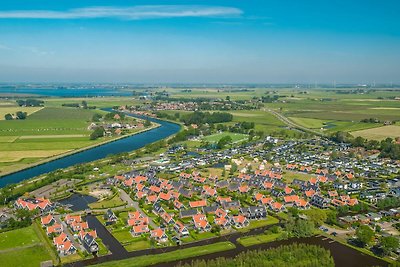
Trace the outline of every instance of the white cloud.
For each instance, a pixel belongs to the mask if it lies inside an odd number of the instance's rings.
[[[21,49],[28,51],[39,56],[53,55],[55,53],[52,51],[45,51],[40,49],[36,47],[30,46],[23,46],[25,47],[21,47]]]
[[[120,7],[89,7],[66,10],[67,11],[35,10],[20,10],[0,11],[0,19],[80,19],[103,18],[114,18],[130,20],[151,19],[171,18],[190,17],[216,17],[221,18],[236,17],[240,17],[243,12],[240,9],[232,7],[212,6],[177,5],[142,5],[144,6]]]

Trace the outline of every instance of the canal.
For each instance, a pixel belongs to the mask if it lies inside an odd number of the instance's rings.
[[[160,124],[160,127],[156,128],[108,143],[57,159],[31,168],[0,177],[0,188],[4,187],[9,184],[17,183],[58,169],[65,168],[75,165],[101,159],[114,154],[125,152],[129,152],[140,148],[150,143],[163,139],[176,133],[180,130],[180,125],[170,122],[149,117],[139,116],[131,114],[126,114],[129,116],[136,117],[144,119],[148,119],[153,122]],[[111,109],[104,109],[107,111],[111,111]]]
[[[324,236],[316,236],[305,238],[293,238],[286,240],[275,241],[268,243],[245,247],[238,243],[237,239],[245,236],[262,234],[271,226],[264,227],[253,229],[246,233],[237,232],[219,237],[199,241],[178,246],[159,248],[154,248],[143,250],[128,252],[124,249],[117,249],[119,245],[113,242],[118,242],[110,233],[100,236],[105,244],[110,243],[110,249],[117,250],[117,253],[85,260],[65,265],[73,267],[86,266],[116,260],[131,258],[134,262],[136,257],[146,255],[161,255],[164,253],[192,247],[201,246],[221,242],[228,241],[235,244],[236,248],[231,250],[213,253],[211,254],[165,263],[156,264],[155,267],[172,267],[184,263],[189,263],[196,259],[205,260],[214,259],[220,257],[232,258],[243,251],[262,249],[269,249],[278,247],[282,245],[287,245],[295,243],[301,243],[320,246],[330,251],[336,266],[357,267],[388,266],[386,262],[377,258],[362,253],[358,251]],[[93,228],[99,231],[108,230],[102,225],[95,224]]]

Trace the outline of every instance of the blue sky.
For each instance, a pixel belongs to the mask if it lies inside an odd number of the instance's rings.
[[[305,1],[287,0],[175,1],[144,1],[116,0],[112,1],[20,0],[2,0],[0,7],[0,82],[132,82],[161,83],[165,82],[200,83],[284,83],[289,82],[318,83],[347,83],[400,82],[400,1],[392,0],[379,1],[363,0],[309,0]]]

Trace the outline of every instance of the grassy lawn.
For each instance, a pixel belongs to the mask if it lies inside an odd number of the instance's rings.
[[[223,132],[221,133],[215,134],[208,136],[204,137],[205,140],[212,143],[216,143],[217,142],[222,138],[226,136],[230,136],[232,138],[232,142],[239,142],[247,139],[249,135],[237,133]]]
[[[259,244],[271,242],[276,240],[280,237],[281,233],[277,233],[275,234],[264,234],[252,236],[245,237],[238,239],[238,242],[242,245],[246,247]]]
[[[243,232],[247,231],[251,229],[258,228],[266,226],[275,224],[279,222],[279,220],[269,215],[268,214],[267,219],[261,220],[251,220],[249,226],[248,226],[244,228],[238,229],[238,231]]]
[[[151,247],[150,241],[148,240],[138,240],[140,241],[135,241],[128,244],[124,246],[127,251],[129,251],[142,250],[147,249]]]
[[[97,265],[106,267],[108,266],[131,267],[139,267],[153,265],[158,263],[162,263],[174,261],[197,256],[205,255],[217,252],[222,251],[230,250],[235,248],[234,244],[227,242],[222,242],[203,246],[191,247],[193,248],[180,249],[176,251],[171,252],[167,252],[160,255],[149,255],[132,258],[119,261],[109,262]]]
[[[309,118],[291,117],[289,117],[289,119],[298,124],[305,127],[313,129],[319,129],[323,127],[325,122],[324,120]]]
[[[50,253],[46,248],[45,245],[38,236],[33,227],[33,226],[28,227],[6,232],[0,233],[0,266],[39,266],[40,262],[48,260],[52,260]]]
[[[311,177],[315,176],[316,175],[299,172],[286,170],[285,170],[283,174],[283,178],[288,182],[292,182],[295,179],[306,181],[309,181]]]
[[[120,199],[122,198],[119,197],[119,193],[112,198],[111,199],[93,203],[89,204],[89,207],[92,209],[100,209],[116,207],[125,205],[126,203]]]
[[[215,237],[216,235],[216,234],[209,232],[197,233],[193,231],[189,233],[191,234],[191,235],[195,240],[199,240]]]
[[[40,266],[40,262],[44,261],[51,260],[50,256],[47,252],[43,245],[34,245],[36,246],[20,249],[16,248],[16,249],[12,251],[2,252],[0,250],[0,266],[30,266],[35,267]]]
[[[113,231],[112,234],[122,245],[123,243],[123,245],[131,242],[134,241],[135,238],[132,235],[129,230],[131,229],[127,228],[126,229],[116,230],[118,231]]]
[[[40,244],[40,241],[33,228],[33,225],[28,227],[10,231],[4,232],[0,234],[0,250],[1,250],[18,247],[22,246],[26,246],[34,244]]]

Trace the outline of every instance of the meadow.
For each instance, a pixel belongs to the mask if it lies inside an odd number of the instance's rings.
[[[23,228],[6,232],[0,233],[0,266],[39,266],[40,262],[52,259],[45,246],[40,240],[32,225],[29,227]]]
[[[354,131],[350,133],[355,137],[360,136],[369,140],[373,139],[376,140],[381,140],[385,139],[389,137],[393,138],[394,137],[400,137],[400,126],[394,125],[389,125],[385,126],[375,128],[357,131]]]

